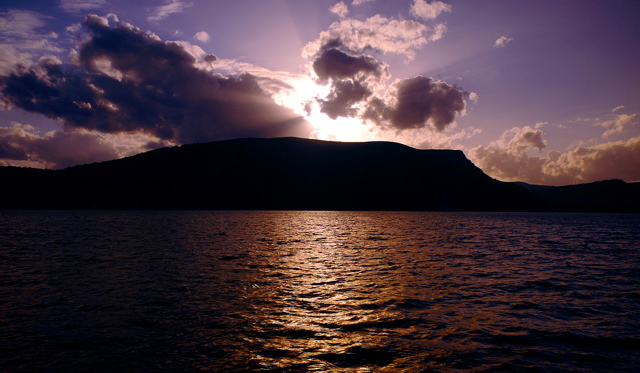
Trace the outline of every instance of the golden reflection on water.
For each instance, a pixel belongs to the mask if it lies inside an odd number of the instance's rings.
[[[357,247],[363,232],[356,232],[340,212],[297,212],[287,214],[290,219],[285,219],[276,228],[273,233],[282,248],[263,275],[273,277],[278,294],[276,303],[262,309],[263,319],[260,324],[273,326],[280,331],[265,341],[264,349],[276,355],[286,355],[276,359],[264,356],[260,357],[266,365],[274,364],[288,366],[297,363],[316,362],[307,369],[327,370],[326,362],[315,358],[319,356],[326,358],[344,356],[357,359],[350,351],[366,351],[371,348],[378,348],[386,343],[383,333],[366,333],[357,331],[359,325],[393,319],[398,316],[388,311],[381,312],[377,305],[395,295],[387,293],[387,288],[378,286],[374,278],[377,274],[373,267],[379,267],[384,258],[376,255],[373,247]],[[365,367],[353,367],[355,371],[369,369]]]

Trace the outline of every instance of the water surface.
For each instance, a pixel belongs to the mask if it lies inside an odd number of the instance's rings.
[[[607,214],[356,212],[99,211],[1,211],[0,222],[0,370],[5,371],[354,371],[409,372],[434,371],[640,371],[640,216]]]

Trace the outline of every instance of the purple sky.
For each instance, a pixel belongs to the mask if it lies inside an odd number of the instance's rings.
[[[640,182],[640,22],[640,2],[623,0],[535,1],[502,0],[488,1],[361,0],[337,1],[312,0],[156,1],[105,0],[5,1],[0,5],[0,165],[59,168],[122,157],[162,146],[244,137],[296,136],[343,141],[391,140],[419,148],[450,148],[463,150],[467,157],[491,176],[501,180],[561,185],[615,178]]]

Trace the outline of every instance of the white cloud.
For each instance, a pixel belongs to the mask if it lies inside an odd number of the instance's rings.
[[[51,17],[30,11],[12,9],[5,12],[0,12],[0,74],[5,74],[14,69],[17,64],[28,66],[36,56],[51,53],[59,53],[64,51],[54,43],[59,36],[55,33],[51,32],[43,33],[38,30],[46,25],[45,21]]]
[[[210,37],[208,33],[204,31],[198,31],[194,36],[195,39],[200,41],[204,43],[208,42],[210,39]]]
[[[433,33],[429,36],[429,41],[436,41],[442,39],[442,38],[447,31],[447,26],[443,23],[439,23],[441,24],[436,24],[432,29]]]
[[[488,175],[504,181],[523,181],[528,183],[546,185],[567,185],[577,183],[583,183],[618,178],[631,182],[640,181],[640,137],[631,138],[625,141],[609,142],[602,144],[594,144],[583,146],[578,146],[572,150],[562,153],[554,150],[547,153],[546,156],[529,154],[529,150],[534,149],[542,150],[547,146],[547,142],[543,139],[541,130],[526,126],[522,128],[514,128],[505,132],[499,140],[492,143],[488,146],[479,146],[468,151],[469,158]]]
[[[640,137],[636,137],[626,140],[612,142],[586,147],[579,147],[572,151],[559,155],[556,161],[548,162],[543,167],[543,172],[551,177],[563,178],[566,182],[590,182],[611,179],[622,179],[628,182],[635,182],[640,181]]]
[[[0,75],[5,75],[10,73],[14,68],[16,66],[20,64],[27,65],[31,62],[32,54],[17,50],[14,46],[10,45],[4,45],[0,44]],[[0,105],[2,105],[2,100],[0,100]]]
[[[181,13],[187,8],[193,5],[192,3],[181,1],[183,0],[171,0],[168,4],[154,8],[153,10],[147,19],[150,21],[159,21],[167,17],[172,14],[177,13]]]
[[[638,124],[637,118],[637,114],[625,115],[627,114],[620,114],[615,117],[615,119],[596,124],[603,127],[610,128],[602,134],[602,138],[608,138],[613,135],[622,133],[630,126]]]
[[[433,131],[426,129],[422,129],[413,134],[408,134],[412,140],[403,141],[403,142],[420,149],[458,149],[461,147],[455,144],[455,142],[463,140],[468,140],[481,133],[481,129],[470,127],[468,127],[457,132],[449,133]]]
[[[624,108],[624,107],[625,106],[621,105],[619,106],[618,106],[613,109],[612,108],[612,112],[615,112]]]
[[[496,40],[494,44],[494,48],[501,48],[505,47],[508,43],[512,41],[513,39],[509,37],[503,35]]]
[[[30,38],[35,30],[44,26],[45,24],[45,19],[50,17],[32,11],[11,9],[5,12],[0,12],[0,39],[4,42],[8,41],[12,38]]]
[[[354,0],[351,4],[355,6],[360,5],[374,0]]]
[[[444,30],[440,28],[434,32],[428,27],[422,23],[410,20],[401,20],[391,19],[378,14],[363,21],[352,19],[344,19],[330,25],[329,30],[321,32],[319,38],[307,44],[303,50],[303,57],[309,58],[317,54],[325,43],[331,40],[339,40],[347,47],[355,51],[363,51],[367,49],[379,50],[385,53],[394,53],[404,55],[411,59],[415,54],[415,50],[426,44],[432,36],[440,37]]]
[[[343,2],[342,1],[337,3],[328,9],[332,12],[337,15],[341,18],[343,18],[347,16],[349,12],[347,5]]]
[[[107,4],[107,0],[60,0],[60,6],[62,10],[68,13],[82,13],[91,10],[95,9],[99,9],[103,7]]]
[[[441,13],[446,12],[450,12],[452,8],[451,5],[439,1],[435,1],[431,3],[428,3],[424,0],[415,0],[411,6],[410,10],[411,14],[415,16],[426,20],[433,19],[437,18]]]

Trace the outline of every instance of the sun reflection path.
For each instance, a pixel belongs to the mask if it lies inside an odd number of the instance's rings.
[[[260,331],[263,355],[255,357],[264,365],[293,366],[304,363],[307,369],[328,369],[335,365],[343,367],[352,366],[386,365],[394,359],[384,351],[389,343],[385,328],[403,329],[394,334],[410,334],[416,331],[404,314],[387,306],[399,298],[406,298],[402,279],[398,277],[397,266],[389,260],[388,256],[380,252],[388,239],[384,232],[352,230],[354,214],[344,215],[340,212],[291,212],[287,215],[291,220],[284,221],[273,232],[270,240],[276,244],[279,252],[265,269],[264,276],[272,279],[272,302],[262,306],[255,322]]]

